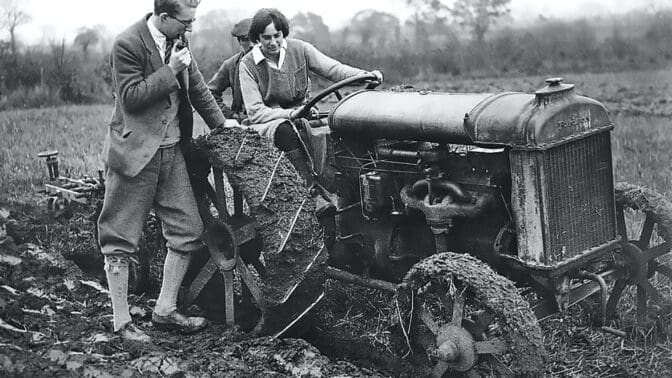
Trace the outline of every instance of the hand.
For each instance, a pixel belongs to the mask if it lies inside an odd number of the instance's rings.
[[[168,65],[175,74],[176,74],[187,68],[190,65],[192,57],[188,48],[183,48],[179,51],[177,42],[173,47]]]
[[[292,120],[296,119],[299,112],[301,108],[294,108],[296,109],[292,109],[289,114],[289,119]]]
[[[377,80],[381,83],[383,82],[383,73],[379,70],[374,70],[369,72],[369,73],[375,75]]]
[[[307,118],[312,119],[317,119],[319,116],[319,111],[316,107],[312,107],[310,110],[309,114],[308,114],[303,117]],[[297,118],[299,113],[302,108],[303,107],[298,107],[300,108],[293,109],[290,113],[289,119],[293,120]]]

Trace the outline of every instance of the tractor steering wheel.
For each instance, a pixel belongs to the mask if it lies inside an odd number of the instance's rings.
[[[362,83],[366,83],[365,89],[373,89],[379,85],[380,83],[375,75],[371,73],[366,73],[350,77],[335,83],[320,92],[307,103],[301,107],[299,111],[295,113],[291,119],[308,118],[311,109],[321,100],[332,93],[334,93],[340,102],[342,98],[338,90],[346,86]]]

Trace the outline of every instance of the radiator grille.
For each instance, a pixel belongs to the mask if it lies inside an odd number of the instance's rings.
[[[613,184],[611,150],[609,132],[605,132],[558,146],[543,152],[544,188],[544,209],[546,221],[544,242],[550,263],[558,262],[577,255],[588,249],[605,243],[615,238],[616,232],[613,192]]]

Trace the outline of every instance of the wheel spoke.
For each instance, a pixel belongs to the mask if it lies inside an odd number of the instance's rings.
[[[506,341],[498,338],[495,338],[490,340],[484,341],[479,341],[475,343],[475,347],[478,354],[488,354],[499,355],[504,354],[508,350],[508,346]]]
[[[505,364],[499,360],[496,356],[492,355],[487,355],[483,356],[484,363],[486,363],[493,369],[502,377],[509,377],[514,376],[513,371]]]
[[[648,248],[655,223],[653,215],[649,213],[650,214],[646,214],[646,218],[642,228],[642,230],[639,238],[638,245],[641,249],[646,249]]]
[[[615,283],[607,303],[606,308],[606,312],[608,316],[614,314],[619,300],[621,295],[623,291],[627,285],[627,282],[623,279],[618,279]]]
[[[452,309],[454,304],[453,302],[449,295],[444,286],[440,285],[435,285],[433,286],[442,304],[446,310]]]
[[[628,239],[627,230],[626,226],[625,219],[624,209],[622,205],[618,206],[617,204],[617,224],[618,232],[626,242]]]
[[[447,363],[443,361],[439,361],[434,367],[432,370],[431,376],[439,378],[443,376],[443,375],[449,367],[448,363]]]
[[[637,288],[637,319],[641,322],[646,318],[647,308],[647,299],[646,290],[642,287],[638,285]]]
[[[488,311],[483,311],[479,314],[474,316],[475,319],[473,323],[469,328],[470,333],[475,336],[483,334],[492,323],[495,319],[494,315]]]
[[[665,242],[652,248],[646,250],[642,252],[642,253],[647,261],[652,260],[663,255],[664,255],[670,251],[670,242]]]
[[[659,262],[652,262],[654,265],[654,270],[663,275],[664,275],[670,279],[672,279],[672,268],[669,267]]]
[[[223,171],[220,169],[214,169],[212,170],[215,183],[215,196],[212,200],[219,213],[219,218],[224,221],[227,221],[229,215],[227,210],[225,190],[224,187],[224,180]],[[213,189],[209,184],[210,190]]]
[[[638,286],[638,290],[639,288],[643,289],[646,294],[647,295],[651,297],[654,301],[659,302],[660,300],[660,296],[658,292],[652,284],[646,279],[641,279],[636,281],[636,282]]]
[[[239,188],[235,187],[233,187],[233,192],[234,210],[234,214],[243,214],[244,204],[244,200],[242,192]]]
[[[421,306],[420,311],[420,318],[424,324],[425,324],[432,334],[437,335],[438,333],[439,328],[437,323],[436,323],[427,309]]]
[[[452,318],[451,323],[456,326],[461,326],[463,317],[464,305],[465,302],[463,297],[462,296],[458,294],[455,299],[454,302],[453,307]]]

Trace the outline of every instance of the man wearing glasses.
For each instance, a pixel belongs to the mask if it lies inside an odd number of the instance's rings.
[[[129,263],[133,261],[144,224],[152,207],[162,223],[163,234],[167,242],[167,253],[164,264],[161,290],[152,315],[152,322],[155,327],[187,333],[197,332],[206,326],[206,319],[198,317],[188,317],[178,312],[176,306],[178,291],[191,259],[191,253],[204,247],[200,239],[203,228],[190,182],[183,153],[191,143],[193,124],[192,106],[211,129],[224,124],[225,120],[190,53],[185,33],[191,30],[199,0],[154,0],[154,13],[147,15],[119,35],[114,42],[111,55],[115,105],[102,153],[106,164],[106,188],[103,206],[98,224],[100,248],[105,257],[105,269],[113,310],[113,328],[122,338],[148,342],[150,338],[132,323],[127,300]]]
[[[240,89],[239,72],[239,64],[242,58],[252,47],[248,36],[251,20],[252,19],[246,18],[235,24],[231,32],[232,36],[236,38],[240,48],[240,52],[232,56],[224,61],[216,73],[208,83],[208,87],[221,109],[226,118],[234,118],[240,121],[246,117],[242,96]],[[230,109],[223,103],[222,94],[227,88],[231,88],[232,101]]]

